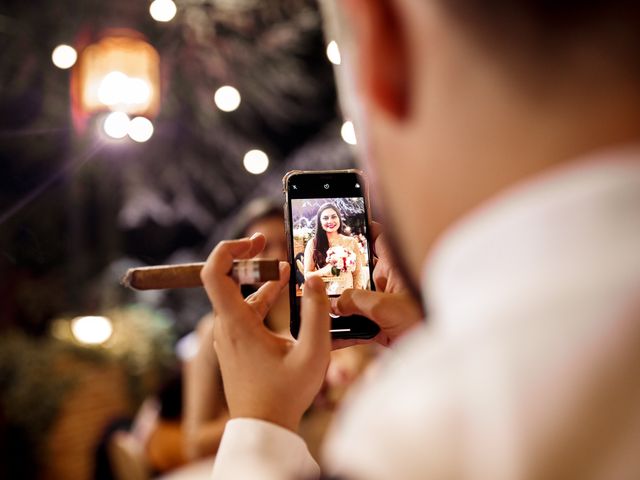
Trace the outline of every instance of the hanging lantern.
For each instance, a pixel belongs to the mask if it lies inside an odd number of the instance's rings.
[[[85,119],[96,113],[113,111],[125,113],[130,116],[137,115],[152,118],[158,113],[160,102],[160,62],[158,52],[137,32],[126,30],[109,31],[98,42],[87,46],[81,51],[78,62],[74,69],[72,88],[76,116]]]

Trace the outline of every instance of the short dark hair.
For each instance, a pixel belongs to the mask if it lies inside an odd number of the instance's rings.
[[[499,53],[505,53],[517,61],[533,63],[530,57],[537,57],[549,61],[562,60],[579,50],[584,54],[614,63],[622,68],[633,69],[634,73],[640,74],[640,1],[636,0],[441,0],[440,4],[444,10],[479,42]]]
[[[284,226],[284,211],[282,203],[273,198],[265,197],[261,197],[253,200],[240,209],[227,229],[226,238],[236,239],[246,236],[249,228],[256,222],[269,218],[276,218],[281,219]]]

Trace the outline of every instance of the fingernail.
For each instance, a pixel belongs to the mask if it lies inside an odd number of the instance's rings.
[[[250,240],[253,240],[259,236],[263,234],[259,232],[255,232],[250,238]]]
[[[279,262],[279,270],[282,274],[283,273],[286,271],[289,264],[286,262],[283,261]]]

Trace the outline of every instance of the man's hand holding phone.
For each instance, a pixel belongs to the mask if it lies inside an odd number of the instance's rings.
[[[380,233],[381,227],[375,223],[372,227],[378,258],[373,275],[376,282],[383,291],[347,290],[339,298],[338,307],[343,315],[360,314],[372,319],[382,328],[374,339],[344,339],[331,341],[329,312],[330,306],[323,282],[319,277],[307,279],[302,302],[300,332],[297,340],[281,337],[268,330],[264,324],[264,318],[289,280],[289,266],[285,261],[280,263],[280,280],[268,282],[246,299],[242,297],[238,284],[228,275],[234,260],[252,258],[264,250],[265,238],[259,233],[248,239],[221,242],[211,253],[202,272],[203,283],[216,312],[214,330],[214,346],[218,355],[231,418],[247,417],[267,420],[296,432],[303,414],[313,401],[322,384],[329,361],[330,350],[373,341],[387,345],[419,323],[423,317],[420,307],[407,293],[401,280],[389,262],[388,250]]]
[[[382,225],[372,221],[371,226],[374,249],[377,260],[373,272],[373,278],[376,285],[376,291],[350,289],[345,291],[338,299],[335,309],[340,315],[362,315],[374,321],[380,327],[380,331],[372,340],[350,339],[333,340],[333,349],[342,348],[357,344],[368,343],[372,341],[388,346],[405,333],[421,322],[424,316],[421,306],[409,293],[401,277],[394,267],[391,261],[391,253],[382,233]]]
[[[331,346],[329,312],[329,302],[321,278],[314,278],[307,281],[302,303],[300,335],[297,341],[279,336],[268,330],[264,323],[265,316],[289,280],[289,266],[285,261],[280,263],[280,280],[268,282],[245,300],[242,296],[238,285],[228,274],[235,259],[253,258],[265,248],[265,236],[256,233],[252,238],[221,242],[211,253],[201,274],[208,295],[215,309],[214,344],[219,360],[231,418],[245,417],[263,419],[296,432],[303,413],[311,404],[322,384],[329,360]]]

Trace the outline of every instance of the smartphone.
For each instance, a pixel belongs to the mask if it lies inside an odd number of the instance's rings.
[[[369,208],[365,178],[360,170],[334,170],[330,171],[290,171],[283,177],[283,186],[286,198],[285,209],[285,220],[289,259],[291,265],[290,296],[290,327],[292,335],[297,338],[300,326],[300,308],[306,280],[312,276],[319,276],[323,280],[328,295],[333,303],[348,287],[374,290]],[[373,338],[379,331],[377,324],[362,316],[341,316],[331,313],[331,333],[333,338]]]

